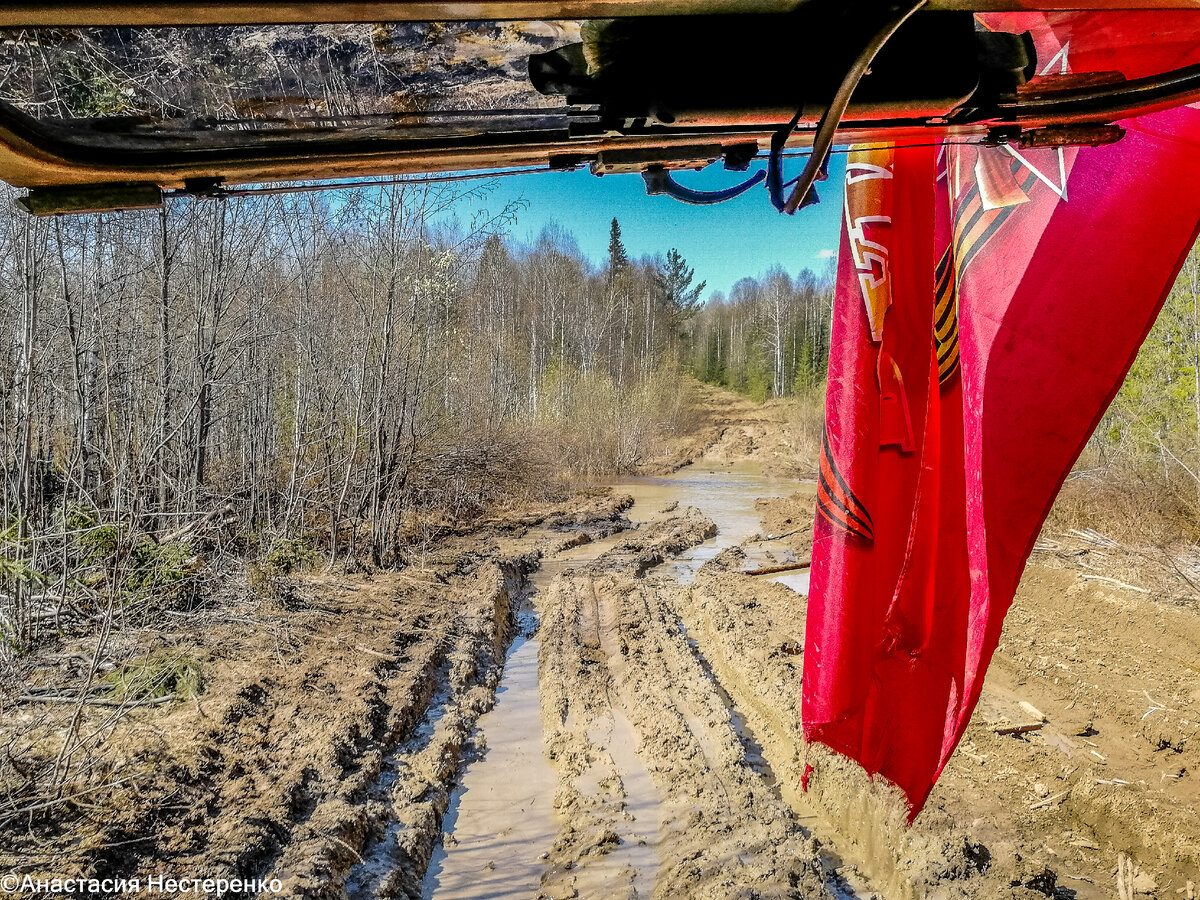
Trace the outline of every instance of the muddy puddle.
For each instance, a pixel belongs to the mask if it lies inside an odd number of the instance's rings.
[[[507,659],[493,709],[480,718],[472,755],[444,817],[443,834],[421,886],[424,900],[502,900],[536,897],[558,827],[552,807],[557,775],[545,755],[539,714],[538,651],[539,596],[544,596],[554,578],[568,568],[592,561],[628,536],[620,533],[554,555],[531,575],[519,614],[520,630]],[[626,514],[635,523],[645,523],[676,508],[696,507],[718,526],[716,536],[665,564],[657,573],[689,584],[701,566],[723,550],[761,534],[762,524],[754,501],[761,497],[784,497],[795,491],[796,481],[763,477],[752,464],[744,464],[713,469],[694,467],[674,476],[633,478],[612,483],[614,490],[632,495],[635,502]],[[631,878],[636,897],[649,897],[655,881],[662,813],[653,781],[636,752],[637,736],[630,722],[616,709],[599,744],[605,747],[619,769],[626,796],[627,834],[619,846],[588,873],[588,880],[610,876]],[[770,784],[774,780],[756,741],[727,696],[723,696],[750,763]],[[790,550],[764,538],[747,546],[748,565],[785,563],[795,558]],[[772,578],[800,591],[807,591],[807,571],[790,573]]]
[[[434,852],[422,885],[422,898],[440,900],[501,900],[536,896],[543,872],[545,855],[558,830],[552,809],[557,775],[545,755],[542,738],[538,676],[538,597],[565,568],[594,560],[625,537],[620,533],[562,552],[547,560],[531,576],[518,613],[519,632],[509,651],[493,709],[480,718],[472,756],[459,785],[453,792],[443,822],[443,840]]]
[[[691,467],[671,476],[638,478],[613,483],[616,490],[630,493],[635,499],[635,505],[627,514],[632,521],[644,522],[658,515],[673,502],[681,507],[694,506],[715,523],[718,530],[716,537],[682,554],[665,567],[680,583],[690,583],[701,566],[724,550],[739,544],[756,535],[762,538],[747,547],[748,566],[787,562],[794,560],[794,554],[786,547],[771,540],[765,535],[756,502],[758,498],[785,497],[796,491],[797,480],[771,478],[761,475],[756,463],[745,462],[719,468]],[[789,586],[808,585],[806,576],[802,581],[786,582]]]
[[[628,877],[637,898],[650,898],[659,861],[658,849],[662,824],[660,800],[652,779],[636,752],[637,736],[634,728],[625,713],[613,708],[611,717],[601,721],[589,736],[594,744],[607,749],[620,776],[622,788],[626,795],[622,839],[616,848],[594,862],[580,880],[590,896],[603,896],[605,885],[613,885]],[[600,784],[590,786],[594,794],[604,790]]]
[[[422,885],[422,896],[453,898],[531,897],[537,891],[542,871],[541,853],[552,843],[556,830],[551,807],[557,776],[542,752],[538,689],[538,644],[526,633],[515,638],[496,697],[496,706],[480,718],[474,752],[477,760],[467,765],[461,785],[453,791],[443,821],[444,839],[435,850]]]

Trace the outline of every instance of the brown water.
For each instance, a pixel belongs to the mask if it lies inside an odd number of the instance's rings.
[[[614,489],[632,494],[636,505],[627,513],[634,522],[644,522],[658,514],[664,506],[674,502],[681,507],[695,506],[717,525],[717,536],[682,554],[666,567],[681,583],[689,583],[701,566],[724,550],[761,533],[762,526],[755,502],[759,498],[788,496],[795,491],[797,482],[790,479],[769,478],[761,475],[757,463],[743,462],[717,468],[693,466],[671,476],[635,478],[614,483]],[[776,558],[789,550],[771,541],[761,540],[746,547],[751,567],[761,561]],[[776,556],[767,557],[772,550]]]
[[[497,706],[479,719],[481,757],[467,767],[461,786],[454,791],[442,825],[446,838],[434,853],[423,885],[423,896],[487,898],[533,896],[544,868],[539,856],[553,842],[556,831],[551,805],[557,776],[542,751],[537,678],[537,640],[518,636],[506,663],[503,679],[497,691]]]
[[[543,749],[537,664],[539,643],[537,638],[538,596],[565,567],[594,559],[625,537],[619,534],[566,551],[546,561],[531,578],[531,589],[520,615],[521,631],[508,656],[494,709],[479,719],[478,757],[467,766],[460,786],[453,792],[444,823],[444,842],[435,852],[421,889],[425,900],[525,900],[537,894],[544,867],[542,856],[552,845],[558,828],[552,805],[556,777]],[[615,490],[633,495],[636,504],[626,513],[634,523],[650,521],[672,505],[697,507],[717,525],[717,536],[668,563],[666,570],[683,584],[691,581],[700,567],[723,550],[759,534],[762,526],[755,506],[756,498],[786,496],[795,490],[795,481],[762,477],[753,463],[718,468],[692,467],[675,476],[634,478],[612,483]],[[629,832],[618,848],[606,856],[589,878],[631,872],[638,897],[650,897],[657,868],[661,810],[652,779],[637,755],[635,729],[618,711],[597,738],[613,758],[628,796]],[[746,548],[753,562],[787,559],[780,546],[764,540]],[[807,573],[788,573],[774,579],[798,590],[807,590]]]

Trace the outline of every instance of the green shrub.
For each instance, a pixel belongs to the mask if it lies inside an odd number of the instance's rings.
[[[262,567],[254,563],[248,563],[246,567],[246,580],[248,588],[255,593],[264,593],[269,589],[270,583],[270,576],[266,573]]]
[[[188,653],[172,648],[161,648],[141,657],[128,661],[103,677],[101,681],[110,687],[109,694],[113,699],[121,701],[138,701],[154,699],[172,695],[180,699],[194,698],[203,692],[206,683],[201,663]]]
[[[287,575],[297,570],[313,566],[319,561],[320,555],[307,543],[301,539],[280,538],[273,543],[263,560],[263,568],[267,575]]]
[[[91,528],[97,524],[97,519],[90,510],[76,502],[70,502],[65,505],[64,518],[66,529],[80,531]]]
[[[84,552],[86,562],[93,563],[111,559],[116,556],[118,550],[120,538],[120,530],[116,525],[90,526],[78,539],[78,544]]]
[[[29,585],[44,584],[48,581],[44,574],[31,568],[23,561],[29,550],[29,539],[20,537],[19,522],[11,521],[0,532],[0,584],[21,582]]]
[[[134,545],[129,554],[130,569],[124,580],[125,589],[136,595],[151,590],[178,586],[193,574],[195,556],[190,546],[182,541],[158,544],[148,539],[140,539]]]

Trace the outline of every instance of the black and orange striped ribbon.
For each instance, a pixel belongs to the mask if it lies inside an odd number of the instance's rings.
[[[959,344],[956,283],[952,253],[948,246],[935,270],[936,289],[935,294],[934,327],[935,348],[937,355],[938,376],[939,384],[945,386],[958,370],[959,356]]]
[[[830,449],[827,431],[823,432],[818,483],[817,509],[820,514],[836,527],[868,540],[873,540],[873,522],[865,506],[852,492],[838,469]]]
[[[947,386],[959,369],[958,295],[963,275],[969,265],[1020,204],[990,209],[985,208],[977,181],[970,186],[955,215],[952,245],[941,258],[935,272],[936,291],[935,296],[934,333],[937,356],[939,385]],[[1028,194],[1038,178],[1032,170],[1026,170],[1023,180],[1017,181],[1024,165],[1015,156],[1008,163],[1015,185],[1022,194]]]
[[[956,283],[960,284],[965,271],[976,256],[1018,206],[1014,205],[992,209],[984,208],[978,184],[972,184],[957,211],[954,230],[954,261]],[[1038,176],[1027,169],[1024,180],[1018,183],[1021,191],[1026,193],[1033,188]],[[1020,173],[1023,164],[1014,157],[1011,161],[1010,167],[1015,179]]]

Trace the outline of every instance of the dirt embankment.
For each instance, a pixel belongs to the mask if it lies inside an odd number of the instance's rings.
[[[805,598],[786,588],[736,573],[743,561],[734,549],[701,570],[691,590],[680,594],[682,617],[712,663],[714,671],[756,733],[788,799],[797,810],[812,809],[822,823],[813,830],[827,835],[886,897],[1008,897],[1109,898],[1116,896],[1118,856],[1127,856],[1134,871],[1123,880],[1142,896],[1186,896],[1200,869],[1200,789],[1195,780],[1200,734],[1200,684],[1196,679],[1200,647],[1200,625],[1193,611],[1161,604],[1149,595],[1083,579],[1079,572],[1032,565],[1026,572],[972,724],[913,828],[905,828],[903,801],[879,782],[871,783],[856,767],[816,746],[806,749],[801,738],[800,696]],[[996,733],[1005,727],[1035,723],[1038,712],[1049,720],[1041,729],[1019,737]],[[798,790],[806,762],[815,765],[808,796]]]
[[[490,707],[513,626],[513,605],[540,556],[629,526],[621,514],[632,500],[608,491],[595,491],[439,542],[420,566],[371,576],[311,575],[228,592],[227,599],[122,637],[147,655],[164,648],[194,660],[207,681],[194,701],[81,705],[75,735],[104,738],[76,750],[92,764],[86,782],[66,779],[61,796],[44,798],[54,815],[6,815],[0,845],[0,867],[23,875],[140,879],[143,889],[149,877],[280,879],[287,897],[413,897],[440,831],[449,788],[477,716]],[[41,755],[58,753],[75,705],[27,700],[5,708],[2,733],[9,753],[33,766]],[[88,658],[89,646],[70,647],[29,674],[29,696],[50,695],[65,662]]]

